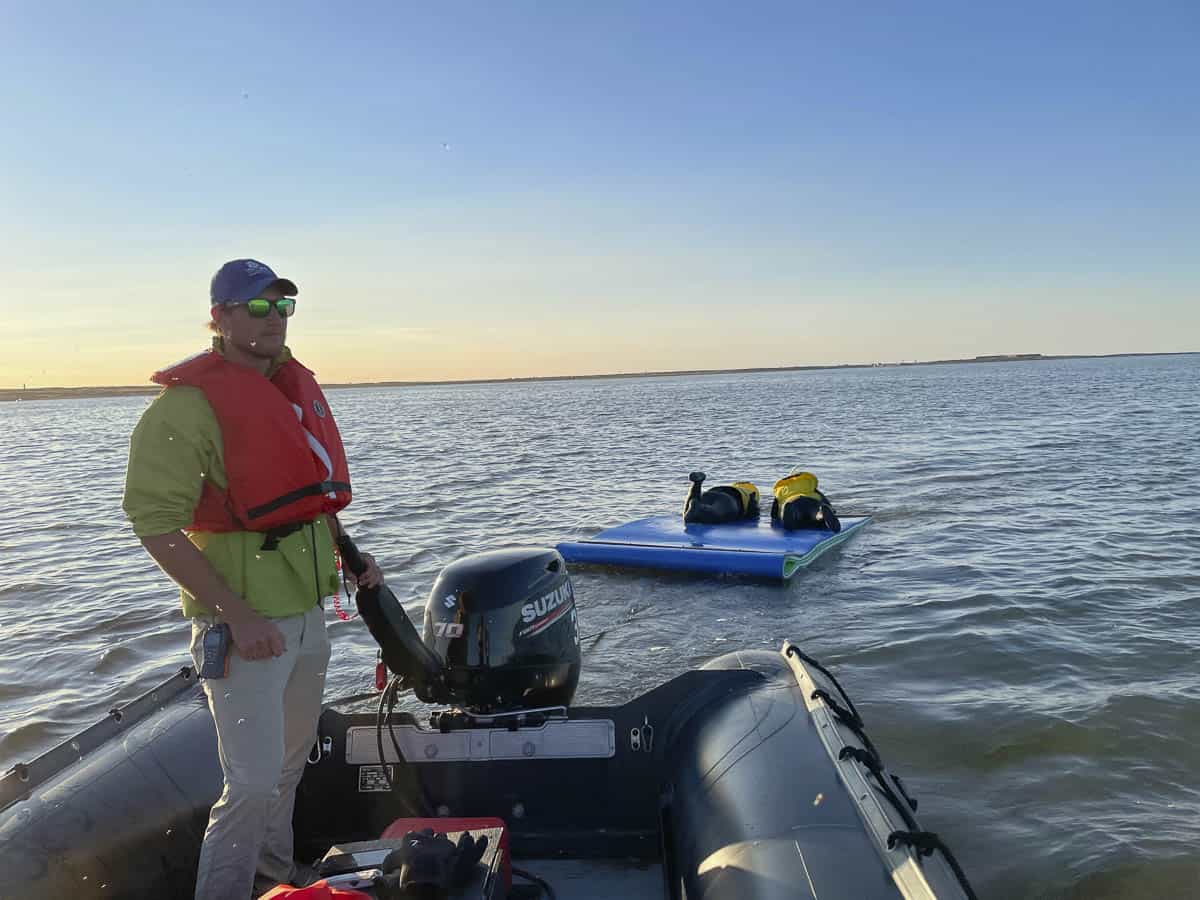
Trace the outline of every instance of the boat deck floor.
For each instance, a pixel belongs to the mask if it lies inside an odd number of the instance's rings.
[[[553,889],[558,900],[638,900],[664,897],[662,868],[660,864],[628,860],[582,859],[531,859],[513,859],[514,867],[528,872],[546,881]],[[522,879],[514,874],[514,885],[522,883]]]

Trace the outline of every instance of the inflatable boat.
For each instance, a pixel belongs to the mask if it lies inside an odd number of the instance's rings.
[[[661,684],[619,707],[572,705],[580,658],[573,594],[562,558],[553,550],[520,549],[480,554],[453,564],[439,576],[426,609],[422,639],[386,587],[359,593],[359,607],[395,677],[380,696],[377,712],[353,712],[349,698],[327,704],[298,794],[294,821],[297,859],[316,866],[328,884],[355,885],[367,896],[383,896],[381,861],[417,823],[443,832],[489,834],[493,852],[476,863],[477,874],[436,896],[459,898],[574,897],[763,900],[770,898],[958,898],[975,896],[948,848],[916,821],[917,802],[884,764],[851,700],[828,670],[795,646],[729,653]],[[222,785],[212,721],[194,671],[187,666],[161,685],[31,763],[16,766],[0,779],[0,894],[23,898],[191,898],[204,823]],[[405,687],[439,707],[419,716],[390,708]]]

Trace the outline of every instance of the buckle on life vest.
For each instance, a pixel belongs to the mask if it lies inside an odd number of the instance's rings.
[[[265,536],[260,549],[264,551],[273,551],[278,549],[278,545],[280,540],[298,531],[309,523],[303,522],[299,522],[276,527],[261,533]]]

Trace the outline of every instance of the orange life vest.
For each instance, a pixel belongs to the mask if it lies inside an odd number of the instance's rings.
[[[312,520],[322,513],[336,513],[351,501],[351,486],[343,445],[329,406],[311,371],[291,358],[269,379],[251,368],[229,362],[216,351],[206,351],[154,374],[152,380],[165,386],[188,385],[202,390],[220,426],[228,487],[223,492],[206,479],[189,530],[210,532],[261,531]]]

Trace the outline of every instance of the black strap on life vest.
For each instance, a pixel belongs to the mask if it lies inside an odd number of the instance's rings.
[[[291,491],[255,508],[248,510],[248,516],[252,519],[259,518],[297,501],[313,495],[319,495],[337,491],[350,492],[351,487],[348,483],[328,481],[322,481]]]
[[[298,522],[275,527],[264,532],[260,532],[264,535],[264,539],[260,549],[264,551],[273,551],[278,549],[279,541],[288,536],[300,530],[306,523],[302,522]]]

